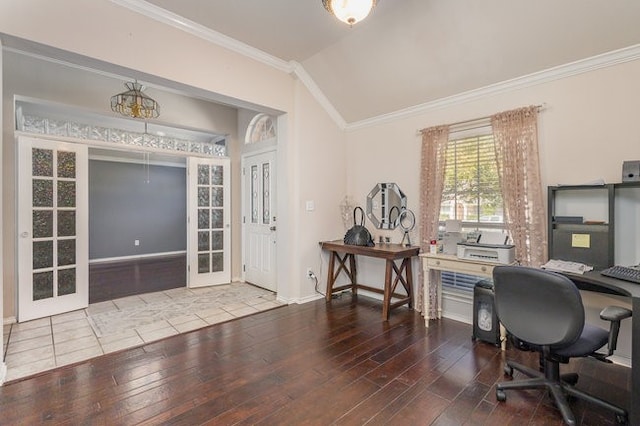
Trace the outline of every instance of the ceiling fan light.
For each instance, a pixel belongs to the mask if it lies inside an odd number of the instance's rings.
[[[371,11],[376,4],[376,0],[322,0],[325,8],[340,20],[350,25],[353,25],[359,22],[368,16]]]

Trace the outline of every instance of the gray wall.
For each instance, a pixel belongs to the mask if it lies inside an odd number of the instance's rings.
[[[89,260],[96,259],[186,250],[186,168],[149,165],[149,183],[145,182],[147,174],[143,164],[113,162],[111,161],[89,160]],[[139,246],[133,245],[136,239],[141,241]]]

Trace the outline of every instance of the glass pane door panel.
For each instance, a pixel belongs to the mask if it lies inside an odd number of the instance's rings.
[[[70,268],[68,269],[62,269],[58,270],[58,296],[67,295],[76,293],[76,268]]]
[[[210,249],[210,241],[209,236],[210,232],[208,231],[199,231],[198,234],[198,251],[209,251]]]
[[[53,210],[33,210],[33,238],[49,238],[53,236]]]
[[[229,226],[229,188],[224,187],[229,181],[229,159],[219,159],[189,158],[189,201],[191,216],[189,235],[190,267],[189,283],[191,287],[226,283],[230,281],[230,266],[229,249],[230,245]]]
[[[48,149],[44,149],[34,148],[32,151],[32,176],[40,176],[53,177],[53,151]]]
[[[58,162],[57,166],[58,170],[58,178],[68,178],[72,179],[76,177],[76,155],[74,152],[58,151]]]
[[[57,231],[59,237],[64,237],[75,236],[76,232],[76,211],[58,211],[58,218]]]
[[[87,146],[25,137],[20,137],[18,142],[19,152],[18,178],[20,190],[18,202],[19,252],[19,265],[18,310],[19,322],[88,307],[88,166]]]
[[[53,274],[52,270],[47,272],[41,272],[33,274],[33,301],[45,299],[53,297]]]
[[[74,181],[58,181],[57,196],[58,207],[75,207],[76,203],[76,190]]]
[[[209,256],[208,252],[204,254],[199,254],[198,257],[198,273],[202,274],[211,272],[210,265]]]
[[[53,207],[53,180],[33,179],[33,207]]]
[[[40,269],[49,268],[53,267],[53,241],[38,241],[33,243],[33,269]]]

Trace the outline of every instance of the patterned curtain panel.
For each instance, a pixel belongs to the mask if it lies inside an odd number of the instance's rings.
[[[422,136],[421,169],[420,184],[420,246],[423,252],[428,252],[430,240],[438,237],[438,227],[446,164],[446,151],[449,135],[449,125],[442,125],[421,130]],[[435,318],[438,310],[435,284],[429,287],[430,312],[424,312],[424,307],[422,269],[420,271],[419,287],[417,293],[416,307],[426,316],[430,319]],[[435,283],[435,279],[431,279],[429,283]]]
[[[537,133],[537,119],[538,107],[532,106],[494,114],[491,121],[496,147],[496,157],[499,178],[505,206],[505,223],[514,243],[516,259],[523,265],[538,267],[545,263],[547,258],[546,216],[543,201],[543,195],[540,174]]]

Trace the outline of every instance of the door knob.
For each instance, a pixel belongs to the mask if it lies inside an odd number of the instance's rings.
[[[25,231],[26,232],[22,232],[20,235],[21,238],[28,238],[29,236],[29,232]]]

